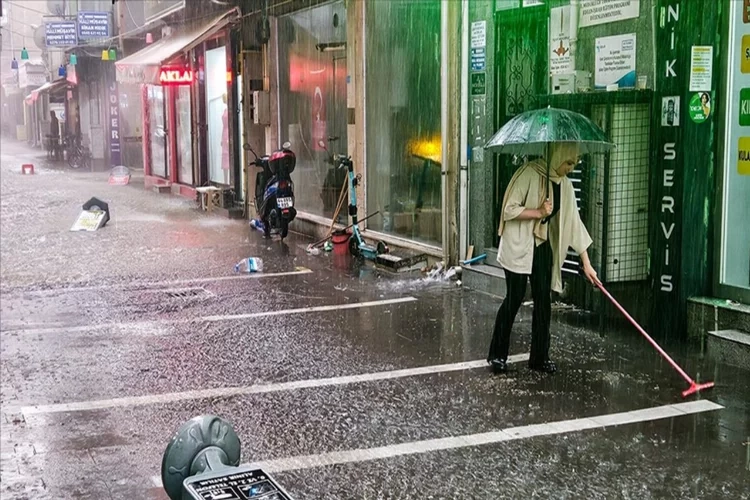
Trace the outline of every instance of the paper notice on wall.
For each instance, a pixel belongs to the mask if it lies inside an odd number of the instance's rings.
[[[619,88],[634,88],[636,81],[636,33],[597,38],[595,44],[596,59],[595,64],[595,87],[601,89],[606,88],[610,85],[617,84]]]
[[[692,92],[706,92],[711,91],[712,81],[713,57],[713,46],[692,46],[691,56],[690,79],[689,90]]]
[[[486,47],[487,21],[476,21],[471,24],[471,48],[482,48]]]
[[[640,9],[640,0],[582,0],[580,3],[580,10],[579,27],[593,26],[627,19],[638,18]]]
[[[572,72],[570,50],[570,5],[551,9],[550,18],[550,44],[549,61],[550,75],[564,74]]]

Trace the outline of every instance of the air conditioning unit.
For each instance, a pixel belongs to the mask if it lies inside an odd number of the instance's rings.
[[[270,93],[266,91],[252,91],[251,96],[250,111],[252,118],[252,122],[257,125],[271,125],[270,106]]]

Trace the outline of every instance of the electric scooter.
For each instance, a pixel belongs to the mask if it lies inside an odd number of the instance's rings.
[[[255,206],[258,217],[263,222],[263,230],[265,238],[270,238],[272,231],[279,234],[282,240],[288,236],[289,224],[296,216],[297,212],[294,206],[294,185],[291,179],[291,175],[296,165],[296,157],[289,142],[285,142],[280,149],[269,155],[259,157],[247,143],[243,147],[256,157],[250,164],[262,169],[256,174]]]
[[[389,248],[384,242],[378,241],[374,246],[366,243],[361,234],[359,227],[356,193],[356,188],[360,180],[355,176],[353,162],[350,157],[339,155],[337,158],[341,168],[346,168],[348,173],[349,203],[349,213],[351,218],[352,234],[349,240],[349,249],[351,254],[356,257],[363,257],[370,260],[377,260],[377,256],[389,253]]]

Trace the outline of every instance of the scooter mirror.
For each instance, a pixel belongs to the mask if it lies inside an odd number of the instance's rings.
[[[283,142],[282,147],[283,149],[287,149],[291,148],[291,143],[288,141],[284,143]]]
[[[243,149],[246,151],[250,151],[251,150],[251,146],[247,143],[244,143],[243,145]]]

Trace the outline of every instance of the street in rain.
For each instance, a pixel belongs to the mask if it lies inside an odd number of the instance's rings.
[[[110,2],[0,1],[0,130],[0,499],[239,500],[248,499],[750,499],[750,82],[750,4],[745,0],[331,0],[114,0]]]

